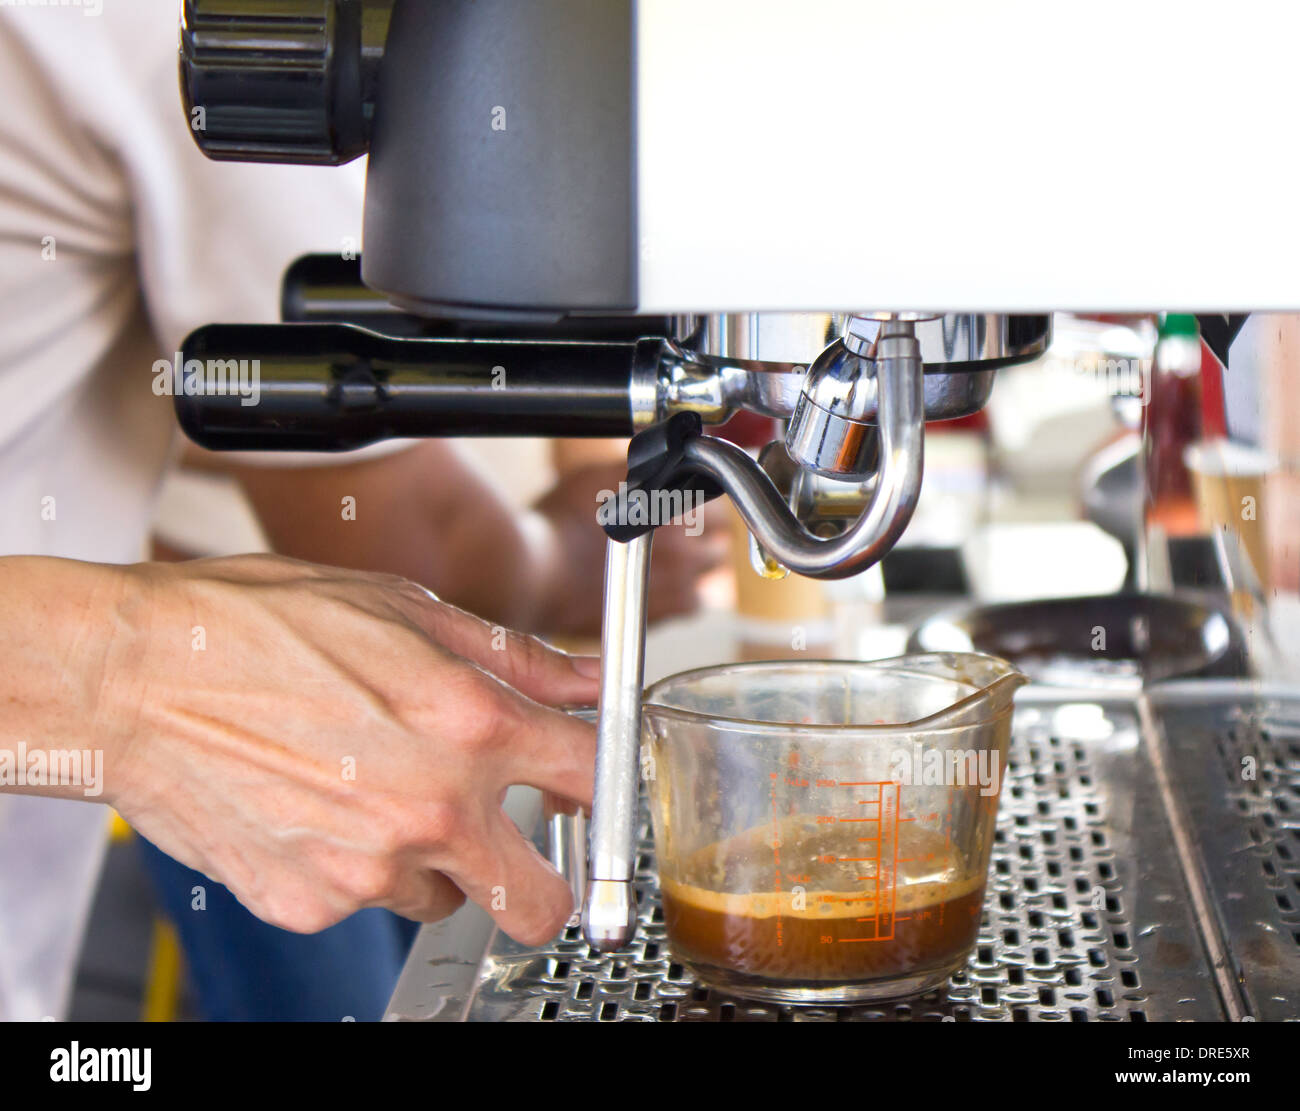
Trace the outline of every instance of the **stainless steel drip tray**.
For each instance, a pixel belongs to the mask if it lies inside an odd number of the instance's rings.
[[[389,1008],[391,1019],[447,1021],[1098,1021],[1220,1020],[1240,1011],[1237,1003],[1225,1009],[1194,902],[1184,881],[1170,817],[1163,804],[1136,703],[1030,688],[1017,701],[1011,749],[979,939],[967,965],[943,989],[903,1002],[839,1008],[789,1007],[743,1000],[701,986],[675,961],[665,937],[648,828],[644,828],[637,874],[641,921],[633,943],[619,954],[601,955],[585,945],[574,922],[556,942],[534,950],[519,946],[495,929],[488,915],[472,906],[421,932]],[[515,815],[522,828],[542,828],[536,813]]]
[[[1198,865],[1208,890],[1236,989],[1241,993],[1244,1012],[1262,1021],[1300,1019],[1300,700],[1294,688],[1208,682],[1183,684],[1153,693],[1152,699],[1190,834],[1198,846]]]

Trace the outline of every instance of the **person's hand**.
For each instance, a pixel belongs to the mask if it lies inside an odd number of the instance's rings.
[[[549,706],[592,702],[597,692],[598,661],[572,658],[450,608],[406,580],[334,570],[266,556],[128,568],[130,601],[104,665],[95,727],[111,744],[105,796],[138,831],[180,861],[225,884],[256,916],[285,929],[313,933],[364,907],[385,907],[415,920],[433,921],[453,912],[467,896],[488,910],[506,932],[524,944],[541,944],[560,929],[573,909],[568,885],[507,818],[500,805],[510,784],[527,784],[578,803],[590,804],[596,739],[593,728]]]
[[[606,538],[597,521],[600,491],[615,491],[628,474],[625,462],[591,464],[566,473],[535,507],[554,532],[556,554],[545,594],[546,604],[535,625],[549,632],[592,635],[600,632]],[[656,529],[652,551],[647,617],[652,621],[694,612],[698,608],[700,579],[726,561],[730,543],[727,529],[714,504],[694,508],[698,518]]]

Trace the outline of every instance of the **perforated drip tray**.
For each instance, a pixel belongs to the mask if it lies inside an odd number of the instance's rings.
[[[1208,700],[1191,690],[1156,695],[1159,720],[1170,751],[1172,773],[1186,807],[1189,826],[1199,848],[1199,860],[1238,987],[1247,1013],[1262,1021],[1300,1019],[1300,703],[1291,698],[1261,698],[1252,702],[1218,698]]]
[[[1199,825],[1211,857],[1228,863],[1245,855],[1256,869],[1248,878],[1237,865],[1207,868],[1220,907],[1229,900],[1222,924],[1199,920],[1175,843],[1178,808],[1163,805],[1151,756],[1152,738],[1142,736],[1136,703],[1047,700],[1032,697],[1018,706],[979,939],[967,965],[942,989],[904,1002],[846,1007],[794,1007],[748,1001],[705,988],[674,960],[663,928],[649,829],[643,828],[637,880],[641,922],[632,945],[616,955],[600,955],[586,946],[575,923],[553,945],[527,950],[496,930],[487,914],[470,905],[448,921],[422,930],[389,1009],[392,1019],[455,1021],[1109,1021],[1219,1020],[1247,1011],[1259,1017],[1298,1017],[1300,974],[1300,712],[1273,719],[1251,736],[1268,774],[1238,796],[1188,772],[1194,765],[1209,767],[1209,755],[1175,761],[1205,795],[1187,808],[1223,806],[1223,820]],[[1203,716],[1203,701],[1170,706],[1176,751],[1213,752],[1219,769],[1237,758],[1229,703],[1220,722]],[[1236,999],[1211,960],[1227,940],[1243,993]],[[1200,731],[1183,727],[1184,709]]]

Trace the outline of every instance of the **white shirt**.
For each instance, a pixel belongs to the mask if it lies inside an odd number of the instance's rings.
[[[131,562],[143,556],[160,483],[180,440],[168,399],[153,394],[154,360],[171,357],[190,330],[210,322],[277,320],[280,279],[287,264],[309,251],[336,252],[359,245],[364,173],[361,164],[335,169],[211,164],[193,145],[177,88],[177,0],[104,0],[101,6],[0,6],[0,518],[0,554],[39,554],[102,562]],[[104,845],[108,812],[101,806],[0,794],[0,1018],[35,1019],[63,1016]]]

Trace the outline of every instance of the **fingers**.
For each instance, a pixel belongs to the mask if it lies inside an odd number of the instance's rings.
[[[219,874],[212,877],[226,883],[230,891],[243,906],[257,918],[280,929],[299,934],[316,934],[340,922],[356,909],[355,902],[337,890],[321,882],[320,877],[313,873],[284,870],[272,870],[261,878],[256,890],[225,880]]]
[[[596,730],[594,726],[562,712],[519,699],[504,687],[499,687],[495,698],[482,712],[480,727],[487,734],[480,737],[479,748],[484,758],[483,767],[495,760],[497,786],[528,785],[586,806],[590,806],[594,789]]]
[[[580,812],[581,808],[577,803],[560,795],[548,791],[543,793],[543,816],[548,820],[556,816],[575,816]]]
[[[534,638],[492,627],[466,613],[431,601],[418,609],[417,621],[439,645],[478,665],[482,671],[467,670],[453,682],[461,689],[452,692],[445,683],[436,691],[430,730],[436,735],[449,727],[448,700],[457,708],[454,732],[466,739],[467,752],[478,768],[489,769],[496,788],[522,783],[588,805],[593,791],[596,738],[594,726],[547,705],[594,703],[598,694],[599,661],[559,653]]]
[[[421,602],[417,598],[414,616],[422,628],[440,645],[487,670],[524,695],[545,705],[553,706],[590,704],[596,700],[599,687],[600,660],[592,657],[571,656],[548,646],[536,638],[487,623],[463,611],[436,601],[431,596]]]
[[[584,805],[589,805],[594,787],[596,732],[594,724],[525,697],[496,675],[459,660],[444,661],[435,682],[412,693],[403,714],[429,752],[450,751],[459,776],[491,793],[517,784],[535,787]]]
[[[440,921],[456,912],[465,903],[465,894],[446,876],[433,870],[416,869],[402,873],[394,890],[384,898],[374,901],[371,905],[382,906],[413,921],[428,923]]]
[[[489,912],[501,928],[519,943],[530,946],[541,945],[555,937],[565,925],[574,909],[570,886],[500,810],[488,818],[483,836],[463,843],[462,850],[453,862],[441,867],[469,898]]]
[[[333,925],[361,909],[381,907],[417,922],[437,922],[456,912],[465,903],[465,895],[446,875],[422,866],[413,867],[392,861],[357,860],[338,853],[327,853],[330,863],[312,874],[277,874],[271,889],[256,902],[246,902],[250,910],[265,921],[294,932],[315,933]]]

